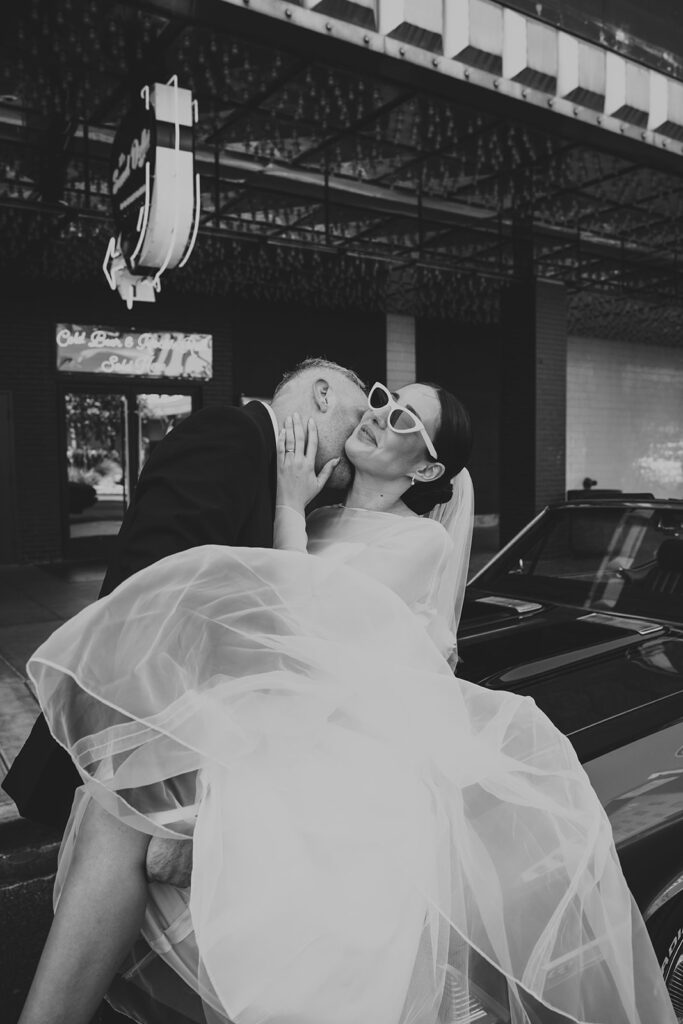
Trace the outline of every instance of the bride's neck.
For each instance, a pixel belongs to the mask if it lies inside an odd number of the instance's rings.
[[[345,503],[347,507],[361,508],[371,511],[377,511],[401,514],[409,514],[409,510],[401,499],[401,495],[407,490],[407,482],[399,481],[381,481],[374,477],[368,477],[357,471],[352,484],[346,496]]]

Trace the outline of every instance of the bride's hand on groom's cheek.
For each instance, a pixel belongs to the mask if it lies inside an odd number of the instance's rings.
[[[315,466],[318,444],[317,428],[314,419],[309,419],[306,431],[299,415],[295,413],[293,417],[287,416],[278,437],[278,470],[277,503],[288,506],[303,514],[306,505],[317,496],[327,482],[333,470],[340,460],[336,458],[328,461],[317,474]]]
[[[148,881],[169,884],[182,888],[189,887],[191,878],[193,849],[192,840],[177,840],[152,837],[147,850],[146,863],[146,873]]]

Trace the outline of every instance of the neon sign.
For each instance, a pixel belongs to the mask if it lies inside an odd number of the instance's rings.
[[[128,153],[123,152],[119,153],[117,163],[112,172],[112,194],[116,196],[129,179],[132,172],[144,169],[151,143],[152,134],[149,128],[143,128],[140,133],[140,138],[133,138]],[[130,194],[124,201],[119,203],[119,209],[124,208],[133,199]]]
[[[117,233],[109,242],[103,264],[103,271],[112,290],[117,290],[130,309],[135,301],[154,301],[163,271],[185,265],[195,245],[199,223],[201,197],[199,176],[194,169],[194,127],[198,117],[197,104],[189,90],[180,88],[175,74],[166,84],[156,83],[144,86],[121,123],[113,144],[111,170],[111,195],[113,215]]]
[[[56,334],[56,359],[58,372],[73,373],[103,374],[113,376],[140,376],[158,378],[208,380],[212,378],[212,335],[169,331],[155,332],[122,331],[116,329],[67,324],[58,324]]]

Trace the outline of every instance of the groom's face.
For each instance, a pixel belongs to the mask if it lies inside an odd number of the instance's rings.
[[[343,375],[334,374],[330,382],[330,387],[327,393],[327,410],[315,416],[318,432],[319,444],[316,459],[316,468],[317,472],[331,459],[339,457],[340,461],[333,471],[329,483],[332,487],[343,489],[349,486],[354,472],[345,452],[345,442],[358,424],[367,407],[367,398],[364,391]]]

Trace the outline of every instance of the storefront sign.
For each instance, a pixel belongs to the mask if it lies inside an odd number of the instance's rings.
[[[146,219],[145,208],[154,185],[157,131],[154,110],[139,99],[120,126],[113,147],[111,182],[112,205],[115,223],[118,230],[121,250],[124,256],[129,257],[134,253],[141,234],[138,225],[145,219],[149,223],[148,210]]]
[[[200,209],[199,175],[194,172],[193,126],[197,119],[197,108],[190,91],[179,87],[174,75],[168,83],[145,86],[121,123],[112,147],[111,180],[111,198],[117,236],[110,239],[103,266],[110,287],[120,293],[130,309],[134,301],[154,301],[155,292],[159,290],[161,276],[166,269],[184,266],[196,241]]]
[[[212,376],[212,335],[174,332],[138,332],[68,324],[58,324],[56,335],[57,368],[59,372],[98,374],[114,376],[139,376],[159,378],[210,380]]]

